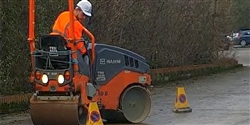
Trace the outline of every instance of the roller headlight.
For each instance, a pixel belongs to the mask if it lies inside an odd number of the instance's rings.
[[[59,75],[57,80],[58,80],[59,85],[60,84],[64,83],[64,76],[63,75]]]
[[[43,74],[42,77],[42,81],[45,85],[48,81],[49,80],[47,75],[45,74]]]

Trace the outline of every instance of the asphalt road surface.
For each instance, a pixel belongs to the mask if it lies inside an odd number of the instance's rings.
[[[237,48],[236,51],[236,58],[239,62],[240,63],[244,65],[245,66],[250,66],[250,48]]]
[[[250,125],[250,64],[250,48],[243,48],[241,49],[237,49],[237,53],[236,57],[240,63],[244,64],[246,67],[238,69],[224,73],[184,81],[179,81],[178,83],[174,83],[163,85],[154,86],[151,91],[152,97],[152,109],[149,117],[141,125],[205,125]],[[175,87],[172,86],[175,84],[184,85],[188,100],[189,106],[194,110],[190,113],[172,113],[173,105],[175,98]],[[22,114],[17,114],[2,116],[0,120],[0,125],[33,125],[28,113],[24,113]]]

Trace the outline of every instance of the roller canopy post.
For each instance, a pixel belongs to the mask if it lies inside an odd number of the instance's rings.
[[[34,35],[34,31],[35,19],[34,15],[35,11],[34,5],[35,7],[35,1],[33,0],[28,0],[29,4],[29,12],[28,10],[29,14],[28,33],[28,41],[30,49],[30,52],[33,52],[35,50]]]
[[[27,41],[29,45],[29,49],[31,54],[34,52],[35,48],[34,30],[35,20],[35,15],[34,17],[35,9],[35,1],[33,0],[28,0],[28,37]],[[32,69],[34,66],[34,59],[33,61],[32,55],[30,55],[31,63],[31,65]],[[30,75],[30,82],[33,82],[34,76],[33,71]]]
[[[74,17],[73,12],[74,4],[74,0],[68,0],[68,6],[70,14],[69,13],[70,19],[70,25],[69,36],[68,40],[71,42],[73,42],[75,40],[74,31]]]
[[[69,43],[68,43],[70,47],[73,52],[72,54],[72,58],[73,60],[77,60],[77,55],[75,51],[76,51],[76,49],[74,45],[75,38],[74,31],[74,12],[73,14],[74,6],[74,0],[68,0],[68,4],[69,14],[70,12],[69,17],[70,20],[69,25],[70,23],[69,28],[69,35],[68,39]],[[73,66],[74,71],[78,71],[79,69],[78,65],[74,63]]]
[[[87,35],[90,39],[91,43],[91,64],[93,64],[95,59],[95,38],[91,32],[89,31],[84,27],[83,32],[84,30],[85,35],[86,33]]]

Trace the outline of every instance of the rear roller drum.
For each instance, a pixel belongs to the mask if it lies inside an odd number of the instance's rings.
[[[150,112],[151,108],[151,101],[149,91],[143,87],[139,86],[130,86],[132,87],[128,87],[122,94],[120,100],[120,107],[126,120],[131,123],[139,123],[146,119]]]

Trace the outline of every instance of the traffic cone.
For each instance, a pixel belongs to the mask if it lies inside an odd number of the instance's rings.
[[[104,125],[102,121],[102,120],[99,110],[97,103],[98,102],[94,102],[92,100],[89,104],[88,110],[88,114],[87,118],[86,125]]]
[[[173,111],[173,112],[177,113],[192,112],[192,108],[190,108],[188,102],[184,87],[177,87],[176,90],[176,97],[174,106]]]

